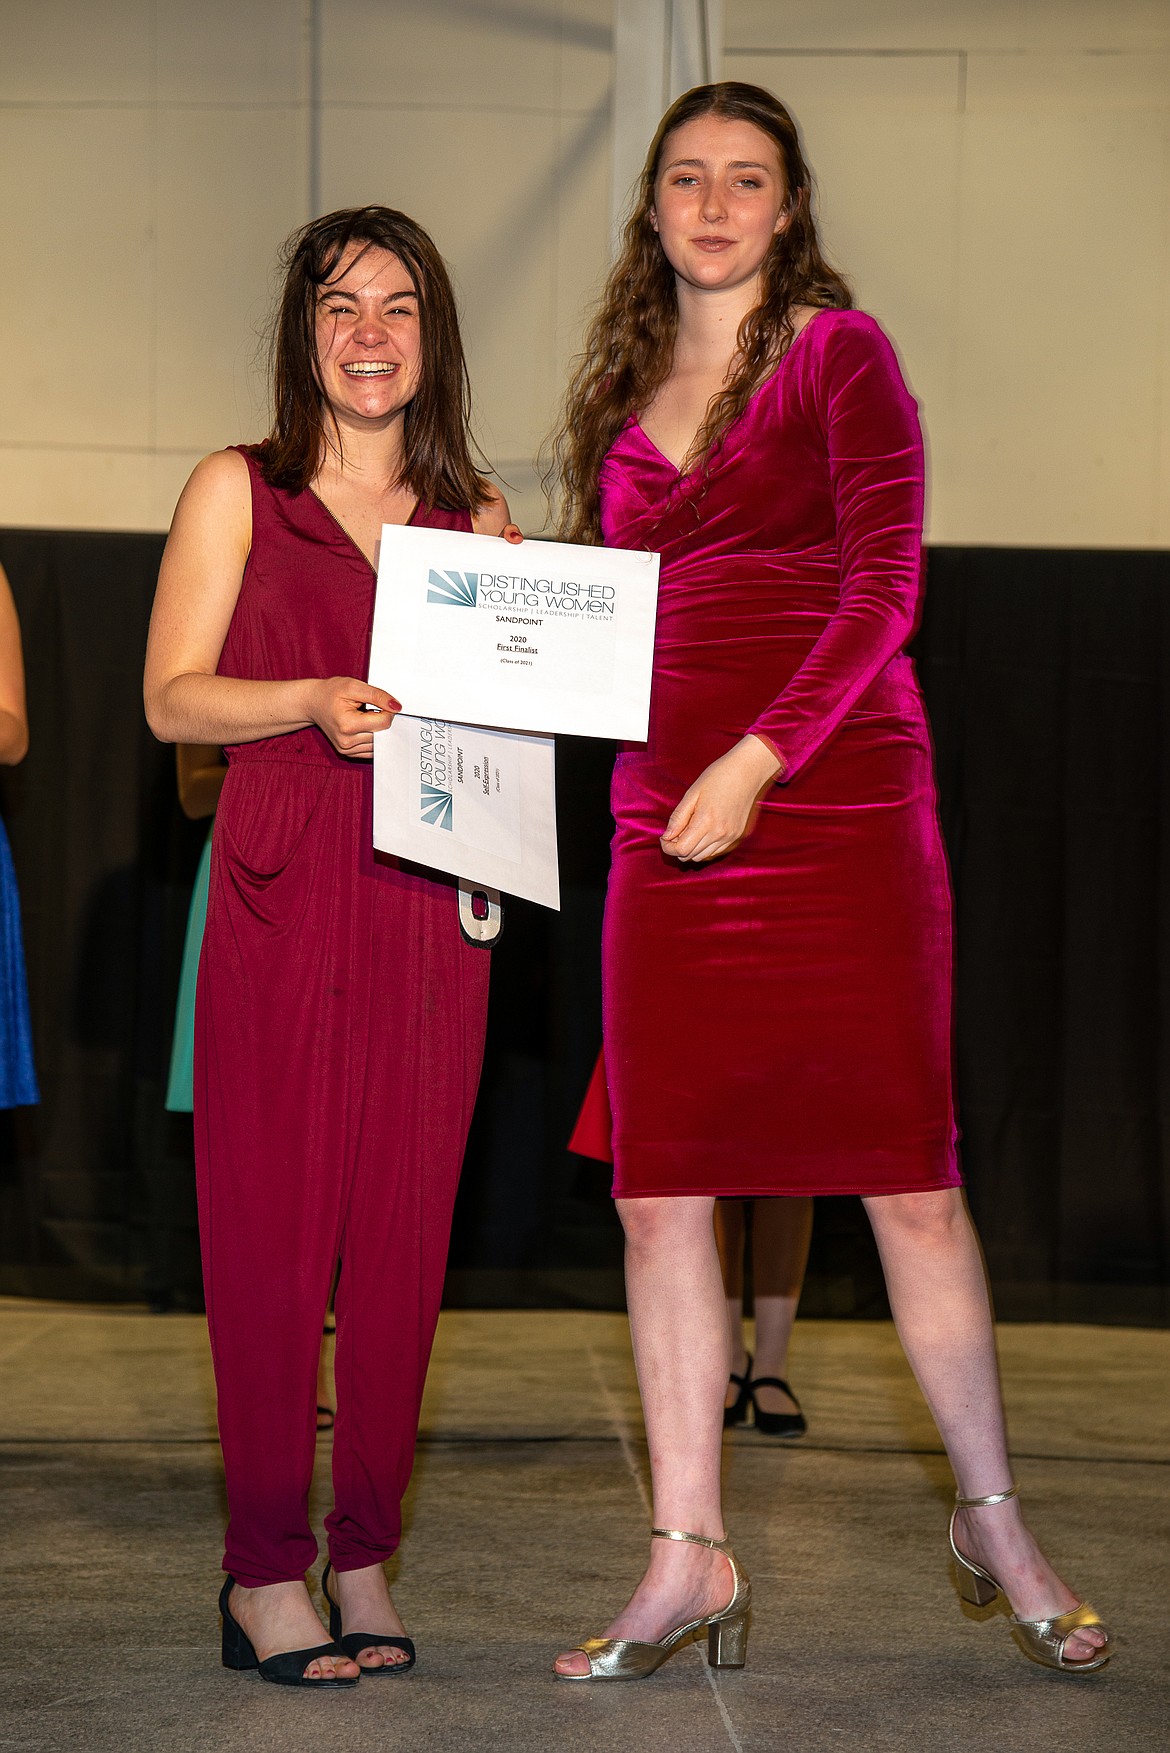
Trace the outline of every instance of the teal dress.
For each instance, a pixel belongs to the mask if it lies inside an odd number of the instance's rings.
[[[212,835],[209,831],[197,871],[188,918],[178,993],[170,1069],[165,1105],[168,1111],[189,1112],[193,1111],[193,1056],[196,983],[205,925],[209,886]]]

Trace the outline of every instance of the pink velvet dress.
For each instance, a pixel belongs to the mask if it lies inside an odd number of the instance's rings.
[[[613,779],[614,838],[603,947],[605,1045],[617,1196],[875,1194],[941,1188],[959,1183],[951,1091],[952,932],[949,878],[938,824],[930,736],[906,643],[915,625],[920,590],[923,459],[917,409],[878,323],[859,311],[816,314],[731,430],[706,471],[683,478],[631,418],[602,470],[602,527],[607,544],[660,550],[662,567],[648,743],[621,747]],[[701,772],[749,731],[767,739],[786,761],[785,778],[768,789],[753,830],[734,852],[705,865],[685,866],[663,855],[658,839],[674,806]]]

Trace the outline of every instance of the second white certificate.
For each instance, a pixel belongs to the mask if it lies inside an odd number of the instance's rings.
[[[369,679],[395,696],[408,714],[547,733],[559,732],[636,741],[646,739],[659,568],[658,554],[534,541],[512,544],[498,538],[420,527],[388,525],[382,529]]]
[[[388,729],[374,737],[374,845],[379,850],[549,906],[560,908],[555,806],[554,745],[552,739],[399,714]]]

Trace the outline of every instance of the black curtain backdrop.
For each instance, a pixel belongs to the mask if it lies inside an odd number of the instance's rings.
[[[3,532],[0,557],[12,584],[22,625],[29,696],[30,754],[18,770],[1,770],[0,807],[10,836],[21,894],[41,1106],[0,1115],[0,1290],[45,1296],[139,1298],[196,1303],[200,1295],[189,1120],[164,1115],[162,1106],[187,904],[206,825],[188,823],[177,807],[174,751],[157,744],[146,728],[141,705],[142,659],[163,538],[120,534]]]
[[[1012,1317],[1165,1323],[1170,1317],[1170,1175],[1166,1142],[1170,1005],[1170,850],[1166,843],[1170,750],[1170,556],[1163,553],[939,549],[931,552],[926,610],[915,650],[936,736],[943,821],[954,870],[958,915],[957,1061],[964,1168],[1002,1314]],[[155,1307],[197,1306],[199,1291],[189,1120],[162,1110],[186,906],[205,827],[186,822],[176,806],[173,752],[154,743],[141,719],[141,662],[161,537],[0,531],[0,553],[21,610],[29,678],[31,753],[21,768],[0,777],[0,800],[21,882],[42,1107],[0,1116],[0,1292],[82,1298],[148,1299]],[[607,858],[609,748],[565,738],[558,746],[563,912],[510,902],[494,966],[488,1054],[456,1218],[447,1301],[466,1305],[621,1307],[621,1245],[604,1170],[564,1148],[599,1042],[598,942]],[[885,1314],[879,1268],[857,1200],[820,1200],[804,1312],[825,1315]]]

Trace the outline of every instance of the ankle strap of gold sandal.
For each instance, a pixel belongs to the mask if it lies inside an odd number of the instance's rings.
[[[1019,1488],[1018,1484],[1013,1484],[1008,1490],[987,1496],[981,1497],[966,1497],[956,1493],[956,1507],[963,1508],[991,1506],[999,1504],[1018,1496]]]
[[[650,1537],[695,1544],[717,1551],[724,1551],[728,1543],[728,1539],[726,1535],[720,1539],[716,1539],[681,1530],[652,1527]]]

